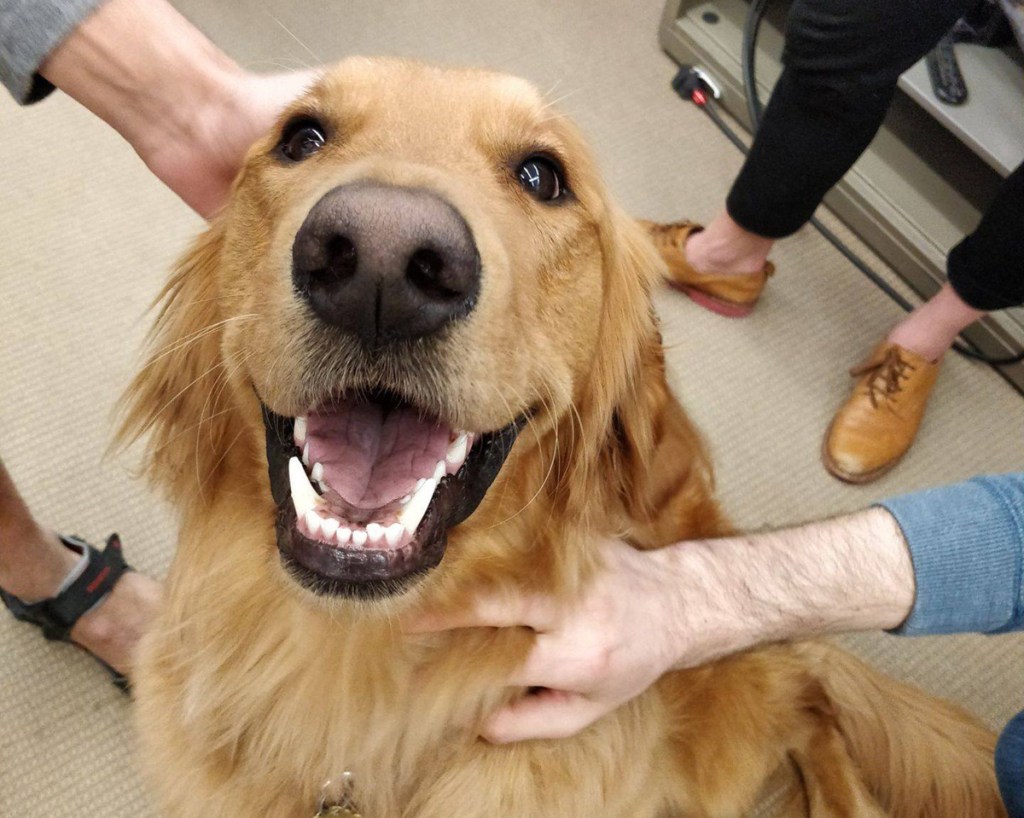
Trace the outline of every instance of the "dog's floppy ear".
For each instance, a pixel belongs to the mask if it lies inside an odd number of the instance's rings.
[[[223,239],[222,229],[216,224],[199,237],[179,263],[156,301],[160,309],[149,337],[147,361],[126,392],[117,442],[127,446],[147,435],[144,472],[175,498],[202,496],[204,486],[213,481],[229,447],[229,430],[238,428],[221,348],[224,320],[218,295],[216,270],[220,262]]]
[[[576,486],[592,492],[595,486],[607,486],[629,516],[635,522],[653,522],[661,511],[672,486],[679,487],[693,478],[710,488],[710,470],[702,441],[670,393],[666,381],[661,337],[651,298],[653,290],[663,278],[664,264],[648,235],[637,222],[611,204],[601,238],[604,267],[604,292],[598,347],[590,378],[579,401],[581,431],[575,433],[574,460],[565,487],[570,494]],[[570,508],[588,506],[568,498]],[[582,480],[579,469],[589,472]]]

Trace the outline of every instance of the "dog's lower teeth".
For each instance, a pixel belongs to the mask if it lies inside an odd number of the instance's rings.
[[[313,488],[304,468],[296,457],[292,457],[289,461],[289,477],[292,500],[298,519],[304,519],[309,511],[321,504],[322,500]]]
[[[314,538],[319,537],[323,521],[315,510],[309,510],[305,516],[305,522],[309,535]]]
[[[399,500],[400,508],[397,521],[386,525],[376,522],[357,527],[346,525],[344,519],[335,518],[327,512],[327,500],[313,488],[314,484],[319,486],[322,494],[326,494],[325,469],[321,462],[310,463],[307,420],[303,417],[296,417],[294,428],[295,443],[301,450],[301,457],[292,457],[289,462],[289,474],[292,498],[298,520],[302,522],[306,536],[343,547],[349,545],[358,549],[367,544],[378,547],[396,548],[413,538],[431,502],[439,482],[446,476],[457,472],[465,461],[472,443],[472,436],[465,432],[453,434],[444,458],[438,461],[431,477],[418,479],[414,490]]]
[[[406,530],[404,526],[400,523],[395,523],[385,528],[385,537],[388,545],[393,548],[398,546],[405,534]]]

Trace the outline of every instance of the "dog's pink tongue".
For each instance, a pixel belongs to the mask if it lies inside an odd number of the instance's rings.
[[[323,481],[349,504],[361,509],[377,509],[415,491],[417,480],[432,476],[439,460],[443,460],[449,444],[450,430],[434,421],[423,419],[413,410],[407,407],[391,408],[368,402],[344,401],[318,413],[310,413],[307,419],[307,438],[310,468],[316,463],[322,464],[324,471]]]

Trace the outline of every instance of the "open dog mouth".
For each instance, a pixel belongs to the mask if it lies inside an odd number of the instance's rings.
[[[444,555],[448,530],[472,515],[495,479],[526,419],[521,417],[500,430],[482,434],[453,429],[439,419],[428,416],[392,392],[378,392],[367,396],[347,395],[335,398],[300,417],[286,418],[263,406],[271,490],[277,507],[276,537],[285,568],[305,587],[317,593],[371,598],[404,591],[411,579],[436,566]]]

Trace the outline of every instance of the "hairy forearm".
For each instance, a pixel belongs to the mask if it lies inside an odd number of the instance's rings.
[[[679,544],[663,553],[667,568],[689,592],[680,595],[672,616],[679,646],[679,666],[688,666],[762,643],[849,631],[897,627],[907,616],[913,604],[915,587],[912,563],[900,528],[886,510],[874,508],[855,514],[774,532]]]
[[[119,131],[142,156],[157,150],[164,142],[189,140],[203,123],[202,109],[221,105],[241,73],[237,66],[164,0],[108,0],[51,53],[40,68],[41,75]]]

